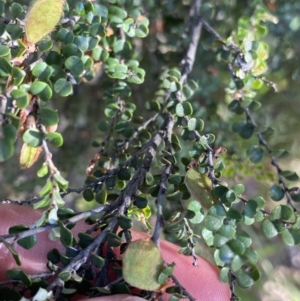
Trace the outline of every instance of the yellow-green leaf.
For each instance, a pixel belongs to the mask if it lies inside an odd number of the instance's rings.
[[[145,239],[141,239],[130,243],[124,255],[123,260],[123,275],[126,282],[133,286],[144,290],[153,291],[157,290],[161,285],[158,280],[159,275],[163,269],[163,261],[162,257],[158,248],[150,238]]]
[[[62,15],[63,11],[64,0],[36,0],[29,10],[26,17],[25,26],[26,39],[31,43],[36,43],[52,31],[59,22]]]
[[[35,148],[30,146],[25,143],[24,143],[21,149],[20,156],[20,162],[21,168],[29,168],[37,161],[42,150],[42,147],[39,147]]]
[[[207,175],[206,174],[202,174],[194,168],[192,168],[187,171],[185,178],[185,183],[190,193],[195,200],[199,201],[204,208],[209,208],[216,203],[217,203],[215,198],[212,193],[212,185],[211,181]]]

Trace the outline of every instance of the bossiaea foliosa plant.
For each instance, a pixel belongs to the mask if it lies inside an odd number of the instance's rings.
[[[170,5],[121,0],[89,1],[37,0],[29,6],[0,0],[1,23],[0,68],[1,89],[0,110],[1,133],[0,144],[0,161],[5,162],[18,153],[20,168],[28,170],[43,161],[36,176],[45,180],[38,196],[19,201],[5,198],[1,210],[7,214],[8,203],[28,204],[40,212],[27,224],[15,223],[1,237],[1,249],[5,248],[15,260],[15,265],[6,272],[6,280],[0,283],[0,300],[19,300],[23,294],[36,300],[45,300],[50,297],[59,300],[67,299],[79,293],[88,296],[130,293],[149,300],[169,296],[172,301],[182,298],[194,300],[195,296],[176,278],[176,257],[189,256],[192,269],[200,269],[209,263],[195,254],[199,237],[212,251],[215,265],[219,267],[219,288],[236,301],[235,284],[243,288],[249,288],[261,277],[257,263],[259,259],[246,228],[258,224],[266,238],[280,235],[287,246],[300,244],[299,214],[293,203],[300,200],[298,189],[289,187],[287,181],[299,180],[297,174],[279,167],[277,159],[286,154],[284,150],[272,150],[265,138],[271,128],[259,128],[252,114],[262,106],[258,98],[269,88],[276,90],[274,84],[265,77],[267,70],[268,46],[263,39],[267,32],[266,22],[276,22],[276,18],[264,6],[263,1],[257,1],[249,16],[238,15],[236,22],[223,36],[213,26],[215,16],[208,1],[168,1]],[[104,116],[97,125],[101,133],[101,141],[91,141],[96,150],[92,158],[86,157],[86,181],[81,187],[73,188],[55,163],[55,154],[52,150],[63,145],[64,132],[59,132],[60,112],[55,109],[55,98],[72,97],[80,86],[96,81],[101,94],[101,102],[97,108]],[[247,161],[254,166],[266,156],[274,167],[275,172],[269,191],[270,198],[275,202],[285,200],[270,211],[265,208],[266,200],[261,196],[245,196],[245,185],[230,178],[230,168],[226,168],[225,160],[231,167],[234,162],[229,159],[237,135],[229,135],[231,140],[225,139],[213,120],[220,118],[217,125],[225,125],[226,116],[234,116],[227,131],[234,132],[247,142]],[[218,76],[225,92],[220,109],[227,112],[221,118],[216,111],[210,116],[201,115],[202,105],[196,97],[206,84],[201,77],[190,76],[195,72],[203,75],[208,70]],[[22,266],[22,248],[29,252],[37,245],[40,232],[47,233],[47,241],[55,246],[47,252],[47,266],[37,274]],[[95,207],[77,214],[66,205],[64,198],[72,194],[81,194],[86,202],[94,202]],[[182,244],[178,254],[167,261],[163,255],[168,244],[160,239],[160,233]],[[136,240],[137,232],[132,229],[134,221],[152,234]],[[155,92],[147,90],[151,69],[156,67]],[[166,25],[173,9],[176,13],[177,22],[172,23],[171,29]],[[200,53],[211,65],[202,70],[205,63],[196,61]],[[228,4],[224,3],[218,9],[226,11]],[[157,67],[151,57],[158,61]]]

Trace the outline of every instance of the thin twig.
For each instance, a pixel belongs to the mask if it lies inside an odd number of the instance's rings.
[[[46,272],[42,273],[29,275],[27,276],[32,280],[40,278],[43,279],[47,279],[51,277],[56,273],[53,272]],[[15,284],[22,283],[22,281],[20,280],[6,280],[8,281],[4,281],[0,282],[0,286],[11,284]]]
[[[198,258],[195,252],[195,247],[196,245],[193,240],[192,236],[193,232],[192,229],[191,229],[187,219],[186,218],[182,219],[184,220],[185,228],[187,232],[188,236],[188,244],[191,250],[191,255],[193,258],[193,265],[194,267],[198,267]]]
[[[116,123],[119,119],[119,117],[123,110],[123,103],[119,97],[118,97],[117,101],[119,108],[115,117],[113,118],[112,119],[109,126],[109,130],[106,135],[102,142],[98,151],[90,161],[90,162],[87,168],[86,169],[86,173],[89,175],[91,175],[94,167],[95,165],[103,154],[105,150],[106,147],[110,141],[113,135],[112,134],[113,129]]]
[[[227,46],[223,39],[217,31],[205,20],[201,17],[201,20],[203,24],[203,27],[210,33],[219,41],[223,44],[223,49],[227,51],[231,50],[238,54],[242,53],[242,50],[236,46],[232,44],[228,45]]]
[[[271,164],[275,167],[277,174],[279,183],[281,184],[285,192],[286,200],[287,198],[287,203],[291,206],[295,213],[297,211],[292,202],[292,198],[290,194],[290,191],[285,182],[284,178],[281,174],[282,170],[279,165],[275,157],[271,155]],[[257,132],[257,135],[260,146],[261,145],[265,148],[270,155],[272,154],[272,150],[271,148],[263,137],[263,135],[261,132]],[[258,127],[252,115],[251,114],[250,110],[247,106],[244,110],[247,120],[248,124],[249,122],[254,128]],[[235,82],[236,77],[233,71],[233,67],[231,62],[228,65],[228,69],[233,82]],[[239,100],[240,102],[243,100],[241,96]],[[236,89],[238,90],[237,86]]]
[[[58,171],[54,164],[52,160],[52,154],[49,150],[48,145],[45,138],[42,141],[42,146],[45,153],[45,161],[49,168],[51,174],[58,172]],[[47,133],[45,126],[41,124],[39,124],[38,127],[39,131],[44,135],[48,134]]]
[[[118,215],[124,214],[126,210],[129,205],[131,200],[137,192],[144,180],[147,172],[150,168],[152,161],[156,155],[156,151],[162,140],[161,133],[155,134],[148,146],[145,156],[141,165],[138,169],[135,174],[132,178],[128,183],[126,187],[120,194],[114,202],[110,205],[111,209],[115,209],[119,208]],[[92,244],[88,246],[85,250],[81,250],[79,254],[61,271],[77,271],[88,259],[90,253],[98,249],[99,245],[105,241],[107,233],[115,230],[118,224],[118,216],[114,216],[111,220],[106,228],[100,233]],[[60,282],[60,278],[56,278],[48,287],[47,289],[50,290],[57,286]],[[162,127],[165,127],[166,120]]]
[[[90,245],[85,249],[80,251],[80,253],[64,268],[63,268],[61,272],[72,271],[77,271],[88,259],[91,253],[97,249],[101,243],[104,243],[107,233],[114,229],[114,228],[117,224],[117,217],[113,217],[106,228],[102,231]],[[47,288],[48,291],[54,288],[58,285],[60,281],[60,277],[57,277]]]
[[[218,181],[215,176],[214,170],[213,159],[213,150],[211,149],[207,149],[207,159],[208,169],[209,167],[208,175],[212,182],[212,189],[216,187],[215,186],[218,182]]]
[[[37,228],[33,228],[16,234],[10,234],[0,235],[0,240],[4,240],[4,239],[10,243],[13,243],[19,239],[38,234],[48,230],[50,230],[60,226],[57,224],[47,224]],[[86,218],[97,213],[101,213],[102,212],[107,213],[115,209],[112,205],[108,205],[106,206],[100,207],[87,211],[86,211],[64,221],[66,225],[77,222],[78,221]]]
[[[208,177],[210,178],[211,182],[211,188],[214,189],[218,183],[220,181],[216,178],[215,174],[213,160],[213,158],[215,154],[213,149],[207,144],[206,143],[207,152],[206,150],[207,156],[208,172]],[[221,200],[220,198],[217,198],[219,205],[223,207],[225,209],[224,205]]]
[[[113,281],[110,282],[106,287],[107,289],[111,289],[113,285],[114,285],[124,280],[123,276],[122,276],[120,277],[119,277]]]
[[[192,5],[190,11],[189,15],[193,15],[191,35],[191,40],[188,47],[187,51],[180,64],[181,68],[181,77],[180,82],[183,83],[186,81],[187,77],[191,72],[194,64],[195,59],[201,33],[202,27],[202,22],[199,13],[202,2],[201,0],[195,0]]]
[[[278,92],[278,90],[276,84],[271,81],[270,81],[264,77],[261,77],[252,75],[255,79],[259,79],[265,83],[266,85],[271,87],[274,91],[274,92]]]
[[[125,151],[138,135],[141,131],[147,128],[149,124],[155,121],[159,115],[159,113],[157,113],[155,114],[140,126],[136,129],[135,130],[131,138],[124,141],[124,145],[120,148],[120,152],[122,153],[126,152]]]
[[[92,188],[93,189],[97,186],[102,183],[108,178],[115,175],[119,172],[121,168],[125,167],[131,164],[133,160],[145,153],[148,147],[151,143],[151,140],[145,144],[142,148],[137,151],[127,160],[117,166],[117,167],[107,170],[104,175],[100,177],[95,179],[93,182],[86,184],[79,188],[69,188],[65,191],[61,193],[61,197],[65,197],[67,195],[71,193],[75,193],[79,194],[81,193],[88,188]],[[27,199],[15,200],[7,198],[4,199],[0,201],[0,204],[8,204],[12,203],[20,205],[27,204],[33,204],[43,199],[43,197],[31,196],[33,197],[31,197]]]
[[[235,292],[236,276],[233,274],[231,270],[229,270],[229,276],[230,280],[229,282],[231,293],[230,301],[236,301],[237,299],[237,297],[235,293]]]
[[[159,189],[158,194],[156,201],[157,211],[157,215],[154,232],[151,238],[155,244],[159,245],[159,239],[161,228],[164,224],[164,220],[162,210],[162,203],[164,196],[167,191],[167,182],[170,174],[171,172],[172,164],[171,161],[169,165],[168,162],[163,173],[162,174],[159,185]],[[165,129],[163,129],[165,134],[165,142],[167,147],[167,151],[169,154],[172,150],[171,149],[171,134],[173,129],[174,123],[174,117],[170,114],[168,114]]]
[[[160,144],[162,140],[162,133],[158,132],[147,144],[147,150],[142,164],[133,177],[128,183],[126,187],[112,204],[87,211],[77,215],[66,221],[72,223],[100,212],[105,213],[111,212],[118,208],[122,204],[124,196],[129,195],[131,199],[135,194],[137,190],[142,184],[147,172],[150,168],[151,163],[156,154],[156,149]],[[16,234],[9,234],[0,236],[1,239],[5,239],[13,242],[20,239],[49,230],[58,226],[55,224],[49,224],[36,228],[35,228]],[[113,170],[115,171],[109,170],[107,174],[99,178],[91,184],[85,185],[81,189],[71,190],[71,191],[79,193],[89,187],[93,187],[104,181],[107,178],[121,169],[121,167],[118,167]],[[71,192],[68,190],[64,194],[63,192],[62,197]],[[166,125],[163,123],[162,128]],[[128,193],[129,190],[132,193]]]
[[[7,97],[5,95],[1,94],[0,95],[0,125],[4,124],[5,122],[6,117],[5,115],[7,104]]]
[[[244,60],[244,54],[242,50],[237,46],[233,44],[231,44],[227,45],[223,39],[217,31],[205,20],[201,17],[201,21],[202,23],[204,28],[216,38],[214,39],[216,39],[222,43],[222,48],[226,51],[232,51],[235,55],[237,58],[236,62],[239,67],[245,71],[250,71],[252,68],[252,66],[246,66],[247,64]],[[258,79],[264,82],[266,85],[271,87],[276,92],[278,92],[276,85],[276,84],[262,76],[258,76],[254,75],[250,72],[250,74],[254,79]]]
[[[96,210],[85,212],[67,220],[69,222],[83,218],[83,216],[89,216],[97,212],[108,213],[118,209],[118,214],[124,214],[130,202],[129,202],[136,193],[142,184],[148,171],[149,171],[152,161],[156,155],[156,151],[166,133],[164,129],[166,126],[166,121],[165,121],[159,132],[153,135],[152,139],[139,151],[128,160],[114,169],[110,170],[103,176],[97,179],[92,183],[85,185],[78,189],[68,189],[66,192],[62,193],[62,197],[72,192],[79,193],[88,188],[94,188],[109,177],[116,174],[124,165],[129,164],[137,157],[144,154],[144,157],[141,165],[128,183],[126,187],[112,204],[98,208]],[[201,22],[198,14],[201,4],[201,0],[195,0],[192,8],[196,11],[192,29],[191,30],[191,42],[188,48],[187,53],[181,62],[182,72],[181,83],[185,82],[187,76],[191,71],[195,60],[195,56],[201,32]],[[89,255],[99,247],[106,239],[107,232],[114,230],[118,223],[118,219],[115,215],[110,221],[107,226],[86,249],[80,251],[78,255],[65,267],[61,271],[77,271],[89,259]],[[191,300],[195,300],[178,281],[176,277],[172,276],[173,281],[178,285],[183,293]],[[58,276],[48,287],[48,290],[52,289],[63,284],[63,283]],[[50,227],[48,225],[35,229],[31,229],[39,233],[46,230],[43,228]],[[166,177],[171,170],[171,166],[170,164],[165,173]],[[169,99],[171,93],[168,93],[166,98]],[[18,234],[20,235],[24,235],[28,231]],[[57,225],[51,225],[51,228],[54,227]],[[17,239],[21,238],[19,235]]]
[[[196,301],[196,299],[182,286],[177,278],[173,275],[171,275],[171,278],[174,283],[180,288],[181,293],[187,297],[190,301]]]

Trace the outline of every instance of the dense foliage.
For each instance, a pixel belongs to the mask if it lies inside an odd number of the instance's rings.
[[[88,281],[88,269],[92,266],[103,267],[101,248],[106,240],[110,247],[121,246],[124,250],[130,241],[130,230],[135,219],[147,230],[153,229],[152,246],[145,242],[137,247],[148,252],[147,257],[156,255],[160,234],[182,246],[181,252],[197,261],[196,250],[213,254],[214,263],[220,268],[220,279],[231,284],[232,300],[236,300],[235,287],[248,288],[261,278],[256,231],[266,239],[279,236],[287,246],[300,245],[300,216],[297,205],[300,200],[300,190],[292,183],[299,181],[298,174],[289,167],[287,146],[289,137],[295,138],[291,130],[297,123],[297,114],[291,111],[281,116],[266,99],[274,98],[280,111],[284,108],[276,98],[292,80],[299,80],[299,69],[295,62],[297,45],[292,42],[299,34],[300,20],[296,12],[300,10],[298,2],[280,3],[276,1],[216,1],[158,1],[122,0],[88,1],[38,0],[30,7],[26,1],[1,1],[0,5],[0,83],[1,87],[0,110],[1,133],[0,144],[0,161],[3,165],[3,203],[16,202],[43,210],[42,218],[29,228],[17,224],[2,240],[18,262],[19,258],[13,247],[12,240],[28,250],[36,244],[35,234],[41,229],[50,230],[49,239],[59,239],[66,248],[66,255],[53,250],[48,255],[50,269],[57,272],[47,290],[56,290],[64,281],[65,287],[60,293],[67,295],[83,289],[81,284]],[[141,294],[147,298],[172,275],[172,265],[164,267],[161,257],[155,262],[160,276],[147,287],[144,280],[131,279],[130,275],[140,272],[140,278],[149,277],[150,270],[135,270],[128,252],[124,260],[124,278],[118,284],[120,291],[128,290],[128,283],[143,290]],[[24,287],[33,285],[30,276],[19,270],[10,270],[8,276],[20,282],[13,290],[5,291],[17,301]],[[70,230],[79,219],[87,219],[92,231],[101,228],[102,234],[93,239],[89,234],[82,234],[77,242]],[[75,206],[69,197],[81,194],[77,207],[82,213],[74,213]],[[180,289],[173,288],[173,301],[181,298]],[[45,287],[44,279],[34,282],[33,295],[38,286]],[[108,293],[104,287],[93,287],[95,292]],[[129,250],[136,256],[133,243]],[[79,257],[86,251],[90,256]],[[258,182],[265,184],[260,190]],[[293,106],[290,87],[288,91]],[[61,263],[65,268],[56,268]]]

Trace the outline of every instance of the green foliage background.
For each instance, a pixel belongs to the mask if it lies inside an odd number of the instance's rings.
[[[287,205],[286,199],[281,200],[278,194],[285,194],[298,185],[299,178],[293,172],[297,172],[300,157],[298,136],[299,118],[298,100],[300,72],[299,67],[300,1],[255,1],[237,0],[219,1],[202,1],[201,15],[222,38],[225,44],[217,40],[215,35],[203,28],[192,71],[188,78],[193,80],[186,91],[187,99],[193,108],[193,118],[199,118],[205,123],[200,135],[212,134],[216,137],[208,144],[215,150],[222,145],[228,152],[219,156],[225,167],[215,168],[216,174],[231,187],[242,182],[246,189],[241,195],[247,200],[260,194],[266,201],[264,209],[271,211],[280,204]],[[58,131],[65,140],[60,148],[50,146],[54,164],[72,188],[82,187],[86,177],[85,171],[89,161],[98,150],[107,133],[107,124],[102,123],[116,113],[113,101],[113,94],[109,94],[118,82],[127,80],[132,92],[124,101],[136,105],[134,128],[139,127],[138,116],[148,121],[161,107],[165,96],[170,89],[176,94],[179,80],[170,79],[170,70],[178,68],[181,60],[185,55],[190,42],[190,37],[185,30],[192,1],[126,1],[84,2],[67,0],[69,11],[65,9],[65,19],[77,14],[83,21],[92,18],[89,13],[94,5],[94,12],[105,15],[105,8],[111,6],[120,7],[134,17],[149,18],[149,33],[143,27],[134,39],[118,27],[126,18],[120,21],[112,19],[121,17],[116,13],[110,13],[113,35],[105,37],[106,18],[102,17],[97,33],[100,37],[99,45],[110,50],[99,59],[103,63],[94,70],[96,50],[92,61],[85,64],[86,73],[77,72],[76,66],[70,63],[71,81],[66,73],[61,77],[66,85],[74,80],[73,93],[53,93],[52,101],[40,103],[57,111],[60,119]],[[299,300],[299,246],[285,246],[280,236],[267,239],[261,230],[261,223],[258,218],[251,228],[243,223],[238,224],[239,231],[245,231],[252,237],[252,246],[258,255],[258,266],[262,278],[250,288],[251,293],[237,288],[236,294],[244,300]],[[45,184],[45,178],[38,178],[36,174],[44,160],[44,156],[30,169],[20,169],[18,157],[22,142],[20,138],[14,142],[15,154],[6,162],[1,163],[0,180],[0,199],[22,200],[38,194]],[[270,197],[270,187],[278,183],[278,175],[266,150],[259,144],[255,132],[263,132],[263,137],[272,149],[287,149],[292,155],[276,159],[283,170],[293,170],[285,178],[288,189],[284,191],[277,186],[271,191],[273,201]],[[183,177],[185,173],[185,166],[194,158],[198,159],[204,152],[202,143],[200,151],[193,149],[193,143],[181,136],[181,131],[178,127],[173,130],[178,135],[182,150],[173,156],[178,160],[178,170]],[[96,201],[86,202],[82,195],[69,194],[64,198],[67,207],[79,211],[90,209],[99,205]],[[66,58],[77,54],[75,49],[63,49],[66,37],[62,28],[67,28],[65,24],[59,24],[50,37]],[[103,59],[107,54],[121,62],[122,67],[131,59],[136,61],[130,66],[142,75],[136,80],[117,72],[113,61],[108,62]],[[251,56],[248,62],[256,61],[261,70],[244,70],[237,62],[235,50],[229,45],[235,45]],[[6,44],[23,36],[22,24],[11,22],[9,31],[11,39],[1,36],[1,58],[5,58]],[[1,1],[2,16],[1,33],[7,30],[4,17],[10,19],[24,19],[25,11],[14,17],[13,1]],[[194,237],[197,252],[214,261],[212,249],[201,239]],[[162,123],[162,117],[150,125],[138,139],[142,144],[147,142]],[[124,128],[114,132],[113,139],[129,139],[133,133],[131,123]],[[244,109],[249,107],[258,128],[243,128],[246,119]],[[178,208],[164,199],[164,216],[167,221]],[[161,151],[151,170],[152,175],[162,175],[161,160],[164,155]],[[163,232],[165,237],[186,246],[169,228]],[[154,216],[156,211],[154,201],[157,194],[145,190]],[[1,74],[1,88],[4,95],[7,91],[7,74]],[[179,118],[181,113],[178,107],[169,109],[177,119],[177,125],[184,122]],[[252,40],[265,45],[264,51],[259,52],[254,45],[245,43]],[[201,235],[203,224],[191,224],[191,228],[197,235]],[[230,61],[238,77],[234,84],[228,69]],[[233,102],[239,92],[243,94],[244,106]],[[86,52],[84,41],[78,39],[79,52]],[[37,54],[33,53],[26,59],[28,64],[37,60]],[[116,150],[112,142],[105,151],[107,156]],[[206,160],[199,159],[205,172],[210,172]],[[298,225],[293,244],[298,245],[300,236]],[[236,207],[248,218],[241,201]],[[292,223],[299,217],[297,212],[287,219]],[[295,209],[299,210],[297,195],[292,203]],[[276,92],[265,83],[275,83],[278,91]],[[12,42],[10,59],[18,56],[14,51]],[[187,108],[183,108],[183,117],[190,115]],[[27,1],[19,1],[26,11]],[[128,109],[130,122],[134,110]],[[145,76],[136,69],[145,69]],[[121,41],[125,38],[128,43],[124,46]],[[48,50],[43,53],[43,60],[48,54]],[[0,61],[0,70],[6,66]],[[44,60],[51,66],[49,57]],[[128,155],[135,150],[128,148]],[[56,75],[53,85],[60,77]],[[224,51],[224,45],[230,48]],[[236,92],[236,85],[241,90]],[[85,200],[89,199],[86,191]],[[263,82],[264,78],[271,82]]]

